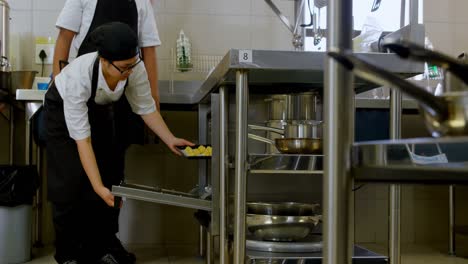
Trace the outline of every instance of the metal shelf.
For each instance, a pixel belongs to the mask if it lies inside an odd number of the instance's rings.
[[[280,263],[290,264],[294,264],[299,263],[297,260],[303,260],[300,263],[309,264],[322,263],[322,252],[310,253],[277,253],[247,250],[246,255],[248,259],[248,263],[255,264],[259,260],[279,260],[284,261]],[[355,245],[354,250],[353,263],[358,264],[388,264],[388,257],[380,255],[359,246]]]
[[[468,155],[466,155],[466,149],[468,149],[468,137],[453,137],[449,138],[423,138],[400,140],[376,141],[372,142],[358,143],[353,146],[352,165],[352,173],[356,181],[430,184],[447,184],[468,183]]]
[[[117,197],[124,197],[132,199],[162,204],[164,204],[188,208],[210,211],[212,210],[212,202],[207,200],[200,199],[198,196],[188,193],[179,192],[170,190],[166,190],[152,187],[132,184],[122,184],[118,186],[112,186],[112,193]]]
[[[302,155],[280,154],[250,154],[248,158],[249,166],[249,173],[254,174],[319,174],[323,174],[323,155]]]

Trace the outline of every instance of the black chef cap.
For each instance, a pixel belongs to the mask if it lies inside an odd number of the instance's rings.
[[[120,22],[109,22],[98,27],[91,32],[90,39],[95,46],[100,56],[110,61],[115,61],[126,60],[135,57],[138,53],[138,38],[136,33],[127,24]]]

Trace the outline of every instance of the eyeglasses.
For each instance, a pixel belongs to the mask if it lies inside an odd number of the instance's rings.
[[[132,65],[129,66],[124,69],[122,69],[117,66],[111,61],[109,61],[111,65],[117,69],[122,75],[129,72],[130,71],[140,63],[142,62],[143,58],[141,56],[141,52],[139,55],[138,61]]]

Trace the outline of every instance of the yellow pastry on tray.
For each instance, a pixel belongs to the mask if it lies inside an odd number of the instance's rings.
[[[206,146],[201,145],[199,147],[193,148],[189,146],[185,147],[184,149],[185,155],[190,157],[201,156],[212,156],[212,147],[210,146],[204,147]]]

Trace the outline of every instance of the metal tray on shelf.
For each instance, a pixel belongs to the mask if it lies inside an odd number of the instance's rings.
[[[249,172],[253,173],[294,174],[323,174],[323,155],[303,155],[281,154],[250,154],[248,159],[249,163]]]
[[[136,184],[131,184],[123,183],[117,186],[116,185],[112,186],[112,193],[117,197],[123,197],[136,200],[140,200],[150,202],[161,204],[164,204],[188,208],[210,211],[212,210],[212,202],[201,198],[195,194],[163,189],[158,187],[154,187]]]

